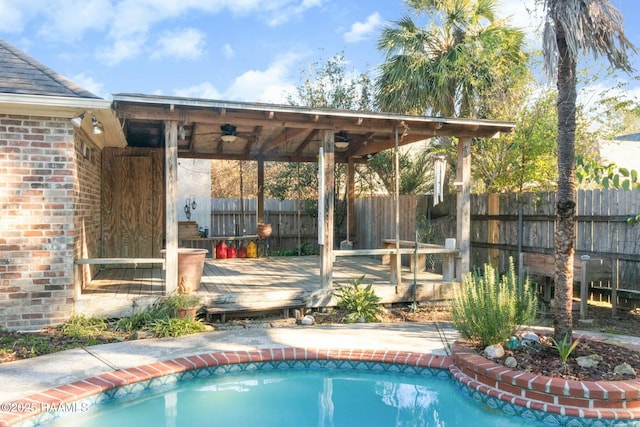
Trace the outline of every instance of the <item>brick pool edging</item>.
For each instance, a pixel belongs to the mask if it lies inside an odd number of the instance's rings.
[[[454,342],[452,348],[453,366],[449,369],[454,379],[473,390],[504,402],[538,411],[571,417],[604,420],[640,420],[640,380],[635,379],[616,381],[583,381],[554,378],[511,369],[487,359],[476,352],[467,341],[461,339]],[[574,334],[574,339],[582,339],[604,342],[605,338],[593,336],[587,333]],[[636,351],[640,351],[640,346],[617,342],[616,345]]]
[[[0,427],[15,425],[49,411],[55,412],[56,408],[64,409],[73,408],[73,403],[82,399],[121,387],[165,376],[198,369],[242,363],[303,360],[308,361],[333,361],[372,362],[403,365],[444,370],[448,370],[453,361],[451,356],[401,351],[349,349],[330,349],[283,347],[248,351],[222,351],[177,358],[110,372],[93,377],[48,389],[16,400],[0,403]]]

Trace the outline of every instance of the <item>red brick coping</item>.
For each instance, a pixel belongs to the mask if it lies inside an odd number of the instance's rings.
[[[263,362],[289,360],[341,360],[400,364],[425,368],[448,369],[452,363],[451,356],[436,355],[398,351],[348,349],[318,349],[287,347],[249,351],[238,351],[216,352],[178,358],[111,372],[49,389],[14,401],[0,404],[0,427],[13,425],[53,408],[66,404],[119,387],[164,376],[196,369],[240,363]]]
[[[477,354],[465,340],[458,340],[452,345],[453,365],[450,369],[453,378],[472,389],[499,400],[530,409],[572,417],[617,420],[640,419],[640,380],[610,381],[580,381],[549,377],[511,369],[491,361]],[[574,339],[605,340],[605,338],[584,334],[580,335],[574,334]],[[615,343],[623,347],[638,351],[640,347],[630,344]]]

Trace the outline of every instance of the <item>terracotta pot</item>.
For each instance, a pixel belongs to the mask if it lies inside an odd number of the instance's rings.
[[[203,271],[205,258],[208,251],[207,249],[187,248],[178,248],[178,283],[179,291],[186,293],[193,291],[197,291],[200,287],[200,283]],[[166,253],[166,250],[162,250],[163,257]]]
[[[270,236],[272,232],[272,228],[271,224],[259,223],[257,225],[256,233],[260,239],[264,239],[269,237]]]
[[[200,306],[191,306],[193,307],[180,308],[178,314],[179,318],[185,318],[191,320],[195,320],[196,314],[199,307]]]

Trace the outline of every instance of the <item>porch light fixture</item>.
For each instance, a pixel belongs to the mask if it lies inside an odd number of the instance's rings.
[[[221,139],[225,142],[231,142],[235,141],[237,137],[236,126],[229,124],[225,124],[220,127],[222,134]]]
[[[103,133],[102,124],[102,123],[97,120],[95,116],[92,116],[91,121],[92,119],[93,130],[93,134],[96,135],[101,134]]]
[[[78,116],[73,118],[70,120],[74,127],[80,127],[83,119],[85,115],[85,113],[83,113]]]
[[[348,135],[345,131],[341,131],[337,133],[334,136],[335,147],[343,149],[348,147],[349,145],[349,140]]]
[[[179,135],[179,139],[181,140],[185,140],[185,132],[184,125],[180,125],[178,129]]]

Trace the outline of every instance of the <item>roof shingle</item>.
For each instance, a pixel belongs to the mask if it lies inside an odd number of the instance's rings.
[[[79,86],[63,76],[1,39],[0,40],[0,93],[51,96],[73,97],[78,98],[101,98]]]

